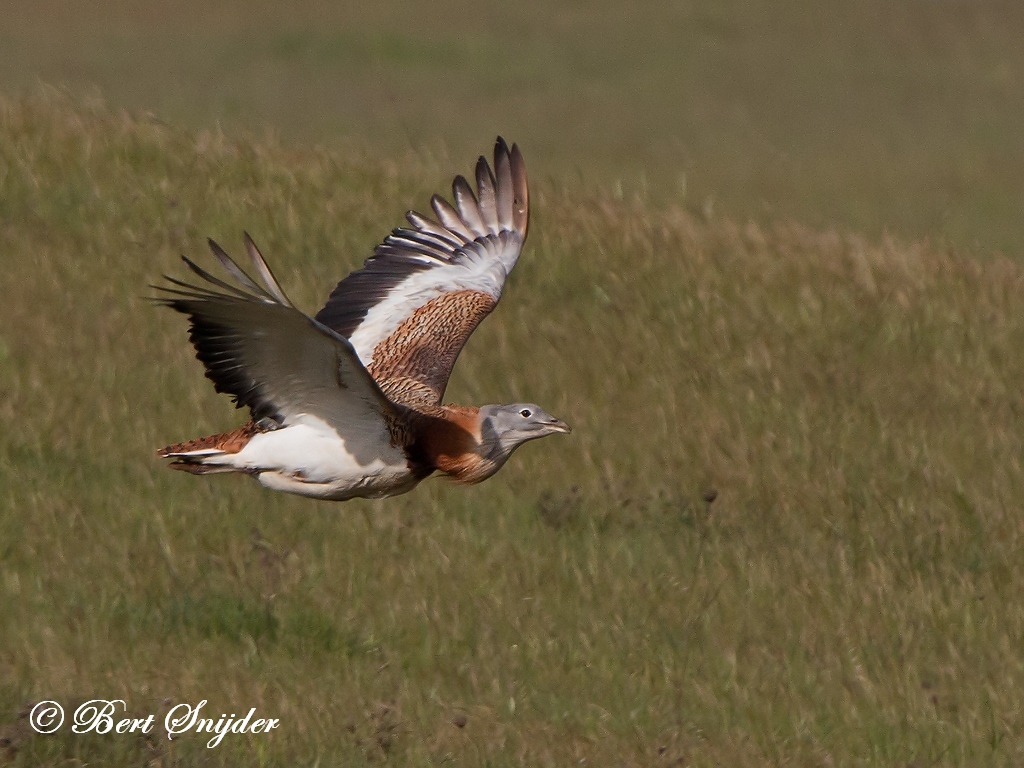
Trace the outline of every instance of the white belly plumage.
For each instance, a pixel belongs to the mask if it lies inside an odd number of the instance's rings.
[[[329,500],[343,500],[355,497],[379,498],[404,493],[417,484],[418,478],[410,471],[405,453],[385,438],[350,446],[331,428],[314,424],[296,424],[272,431],[254,435],[240,452],[219,457],[220,461],[242,471],[256,473],[261,484],[270,489]]]

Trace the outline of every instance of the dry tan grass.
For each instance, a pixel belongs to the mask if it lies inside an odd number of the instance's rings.
[[[978,259],[923,243],[881,242],[784,223],[765,227],[570,192],[536,170],[531,242],[499,310],[476,332],[457,367],[449,399],[477,404],[529,397],[574,424],[572,437],[525,447],[496,478],[469,490],[434,481],[397,500],[336,505],[270,494],[243,478],[200,479],[166,471],[152,455],[157,445],[234,425],[241,418],[202,376],[179,318],[145,305],[146,285],[178,267],[178,252],[201,257],[208,234],[233,247],[251,230],[295,301],[311,311],[408,207],[419,206],[457,170],[410,156],[383,160],[356,149],[298,151],[267,140],[187,133],[50,94],[0,103],[0,246],[4,255],[0,350],[0,700],[13,764],[296,765],[568,765],[1010,765],[1022,762],[1022,522],[1022,267],[1001,257]],[[283,723],[272,736],[229,739],[212,752],[197,738],[34,737],[14,721],[26,701],[124,698],[135,713],[159,712],[166,702],[209,700],[218,713],[254,707]]]
[[[765,223],[786,216],[820,227],[842,226],[877,238],[883,231],[945,239],[979,251],[1024,251],[1019,211],[1024,207],[1024,161],[1018,130],[1024,119],[1024,5],[1006,0],[992,2],[849,0],[845,2],[737,0],[557,3],[521,0],[514,5],[474,0],[369,3],[166,0],[156,3],[98,0],[82,3],[41,0],[6,4],[0,29],[0,91],[11,93],[43,82],[65,84],[78,93],[100,91],[114,106],[154,112],[172,124],[202,129],[220,123],[234,130],[269,125],[295,141],[335,141],[340,136],[371,142],[381,156],[393,156],[411,146],[460,163],[500,131],[531,147],[532,162],[563,179],[579,175],[589,183],[701,209],[707,206]]]

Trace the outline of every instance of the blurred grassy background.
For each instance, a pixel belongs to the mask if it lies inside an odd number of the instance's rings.
[[[294,301],[312,311],[409,205],[419,204],[451,174],[410,154],[397,159],[187,133],[50,94],[0,104],[0,247],[5,255],[0,365],[0,743],[14,765],[367,765],[389,760],[401,765],[1014,765],[1024,760],[1021,642],[1024,627],[1021,444],[1024,269],[1016,262],[780,224],[765,228],[566,191],[544,180],[534,185],[532,238],[501,307],[474,335],[457,366],[449,396],[455,403],[537,400],[574,424],[573,435],[525,447],[493,480],[467,490],[434,480],[395,500],[334,504],[269,493],[246,478],[199,478],[168,471],[152,452],[160,444],[233,426],[242,416],[202,378],[180,317],[145,305],[144,285],[181,268],[178,253],[201,254],[207,233],[237,247],[243,227],[255,233]],[[206,698],[217,712],[257,708],[283,725],[267,737],[229,738],[212,752],[197,738],[38,737],[16,715],[26,703],[50,697],[66,704],[96,697],[123,698],[140,717]]]
[[[75,92],[95,87],[112,105],[151,110],[173,124],[278,130],[291,141],[328,142],[354,137],[389,155],[407,147],[461,160],[501,132],[528,146],[535,173],[573,176],[629,196],[720,208],[734,217],[768,221],[790,218],[819,227],[837,226],[876,238],[884,229],[909,237],[948,240],[963,247],[1020,252],[1024,244],[1019,212],[1024,208],[1024,147],[1018,138],[1024,117],[1024,9],[1020,3],[907,0],[653,2],[486,3],[445,0],[430,3],[228,2],[95,0],[87,4],[46,1],[6,5],[0,31],[0,89],[10,91],[43,82],[68,84]]]
[[[995,252],[1020,246],[1020,10],[995,3],[714,4],[640,7],[627,17],[618,6],[457,6],[352,8],[188,3],[140,7],[101,1],[85,7],[47,3],[7,8],[0,29],[0,355],[0,759],[16,765],[725,765],[1018,765],[1023,762],[1024,488],[1021,472],[1024,266]],[[496,478],[469,490],[430,480],[404,498],[337,505],[271,494],[245,478],[196,478],[167,471],[152,453],[160,444],[230,427],[243,417],[203,379],[180,317],[145,305],[145,286],[204,250],[207,235],[237,252],[242,228],[254,233],[292,299],[311,312],[391,227],[470,166],[498,132],[523,143],[533,182],[532,236],[501,307],[472,337],[448,392],[453,402],[537,401],[574,425],[573,435],[524,447]],[[207,698],[216,713],[257,708],[283,725],[267,737],[229,738],[212,752],[197,738],[35,737],[18,711],[43,697],[71,704],[98,696],[125,699],[136,716]],[[66,83],[72,95],[34,87],[35,79]]]

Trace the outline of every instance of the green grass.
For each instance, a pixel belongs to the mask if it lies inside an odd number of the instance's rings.
[[[528,445],[492,480],[468,489],[434,479],[396,500],[331,504],[269,493],[247,478],[198,478],[168,471],[153,455],[159,445],[234,426],[244,417],[201,376],[180,317],[146,304],[147,285],[180,270],[179,252],[202,258],[207,235],[237,252],[243,228],[253,233],[294,301],[311,312],[409,207],[420,207],[476,154],[453,165],[421,153],[376,154],[356,146],[302,149],[276,140],[181,130],[50,93],[0,101],[0,675],[0,733],[11,765],[572,765],[1017,765],[1024,759],[1024,670],[1022,417],[1024,268],[1014,261],[913,242],[696,216],[681,205],[626,201],[553,178],[526,146],[535,213],[528,246],[500,307],[474,334],[456,368],[448,399],[468,403],[534,400],[573,424],[573,435]],[[228,738],[214,751],[199,737],[37,736],[16,713],[41,698],[71,704],[96,697],[124,699],[137,717],[207,698],[215,713],[257,711],[282,723],[272,734]]]
[[[94,0],[76,5],[45,0],[6,7],[0,31],[0,89],[9,93],[42,82],[66,84],[76,93],[96,88],[114,107],[154,111],[162,119],[199,130],[219,122],[232,131],[270,126],[292,141],[315,143],[355,139],[390,157],[409,149],[444,158],[444,166],[475,155],[499,132],[528,145],[535,164],[557,178],[582,177],[589,185],[698,211],[709,205],[742,221],[752,218],[763,225],[790,218],[823,229],[836,227],[878,239],[885,230],[907,239],[929,238],[984,252],[1023,253],[1024,157],[1019,139],[1024,111],[1024,4],[943,0],[850,0],[846,2],[737,0],[559,3],[525,0],[514,5],[473,0],[355,4],[308,0],[300,3]]]

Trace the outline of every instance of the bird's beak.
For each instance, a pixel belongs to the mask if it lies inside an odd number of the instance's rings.
[[[572,432],[570,426],[563,421],[556,418],[554,418],[545,425],[553,432],[558,432],[567,434]]]

